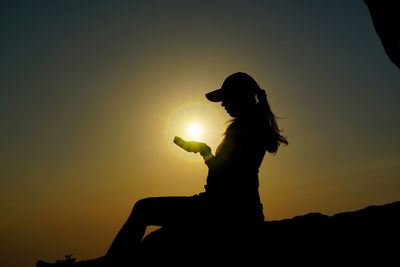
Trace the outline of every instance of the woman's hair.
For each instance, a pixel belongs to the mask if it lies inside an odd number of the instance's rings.
[[[277,118],[271,110],[265,90],[261,89],[257,82],[248,74],[239,72],[231,75],[224,81],[224,85],[228,82],[235,89],[235,94],[231,95],[245,105],[242,106],[245,110],[249,105],[254,107],[256,107],[257,116],[261,116],[263,125],[259,125],[266,130],[267,152],[275,154],[282,143],[288,146],[288,142],[286,138],[280,134],[281,132],[277,124]],[[224,134],[226,137],[226,133],[234,125],[230,124]],[[235,117],[231,122],[236,121]]]
[[[276,153],[280,144],[282,143],[288,146],[288,142],[286,138],[280,134],[281,132],[277,124],[277,118],[272,111],[268,102],[266,93],[264,89],[259,89],[256,94],[257,100],[258,101],[256,104],[258,111],[263,115],[266,120],[267,125],[268,129],[268,134],[269,136],[267,146],[267,151],[270,153]]]

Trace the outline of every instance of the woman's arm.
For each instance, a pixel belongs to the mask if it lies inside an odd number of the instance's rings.
[[[174,143],[178,145],[180,147],[189,152],[200,153],[203,157],[203,158],[208,156],[211,155],[211,148],[206,144],[201,142],[193,141],[186,141],[181,138],[176,136],[174,139]]]

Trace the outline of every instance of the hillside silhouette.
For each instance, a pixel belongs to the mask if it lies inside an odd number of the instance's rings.
[[[225,265],[241,263],[254,265],[258,262],[265,266],[271,263],[282,265],[302,263],[323,266],[336,262],[342,266],[351,263],[357,264],[376,262],[383,266],[397,259],[400,236],[400,201],[392,203],[379,206],[371,206],[356,211],[340,213],[330,216],[319,213],[312,213],[278,221],[266,221],[258,227],[248,228],[235,224],[234,219],[226,224],[210,228],[200,225],[184,226],[173,228],[165,227],[151,233],[144,238],[139,256],[146,265],[163,266],[168,264],[189,266],[195,263],[199,264],[216,263]]]

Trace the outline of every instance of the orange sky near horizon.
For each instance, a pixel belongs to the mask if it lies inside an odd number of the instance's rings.
[[[100,0],[95,7],[89,3],[45,2],[41,4],[10,5],[4,8],[9,15],[2,17],[1,82],[1,159],[0,204],[2,215],[0,266],[32,266],[37,259],[54,261],[69,253],[80,259],[102,256],[138,199],[153,196],[192,195],[203,191],[207,172],[206,166],[198,155],[187,155],[171,142],[176,134],[185,137],[188,125],[195,121],[203,126],[201,140],[209,144],[214,152],[220,141],[230,118],[219,104],[208,102],[204,94],[219,87],[229,74],[239,71],[251,74],[267,93],[270,104],[289,143],[274,156],[267,154],[260,169],[260,194],[266,220],[277,220],[313,212],[332,214],[400,200],[400,126],[398,100],[400,96],[400,73],[386,56],[374,31],[366,6],[356,1],[312,1],[306,5],[284,1],[265,1],[244,2],[232,1],[187,3],[183,1],[152,1],[112,4]]]

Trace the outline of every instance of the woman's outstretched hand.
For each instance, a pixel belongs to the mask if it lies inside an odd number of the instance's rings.
[[[186,141],[181,138],[177,136],[176,136],[173,141],[174,143],[185,150],[189,152],[199,153],[203,156],[211,153],[211,148],[206,144],[201,142],[193,141]]]

